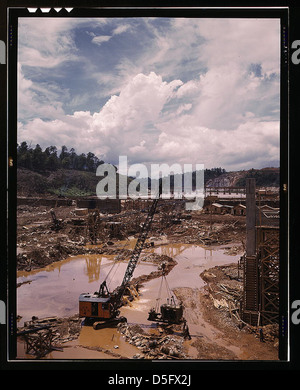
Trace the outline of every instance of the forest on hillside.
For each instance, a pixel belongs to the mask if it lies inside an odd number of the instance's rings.
[[[95,195],[96,186],[99,179],[95,174],[98,166],[105,162],[91,152],[78,154],[73,147],[69,149],[64,145],[59,149],[55,146],[48,146],[43,151],[39,144],[33,147],[24,141],[17,146],[18,189],[18,190],[27,194],[31,191],[39,193],[44,193],[48,192],[56,194],[74,195]],[[255,178],[257,186],[279,186],[279,168],[267,168],[263,169],[252,169],[243,171],[235,185],[243,187],[246,183],[246,179],[250,177]],[[231,177],[236,172],[226,172],[225,168],[218,167],[204,170],[204,184],[220,177]],[[196,172],[192,173],[192,188],[196,189]],[[170,189],[174,187],[175,176],[170,173]],[[148,177],[148,188],[151,189],[151,179]],[[129,182],[134,177],[129,177]]]
[[[247,171],[246,171],[245,175],[237,181],[236,185],[239,186],[244,187],[246,184],[246,179],[250,178],[254,178],[256,183],[256,186],[261,187],[259,186],[275,187],[279,187],[280,183],[279,167],[278,169],[274,168],[266,168],[258,170],[259,169],[253,169],[253,168]]]
[[[18,145],[17,146],[17,168],[24,168],[42,174],[48,171],[56,171],[62,169],[84,171],[95,173],[98,166],[104,163],[104,161],[99,159],[93,152],[77,154],[74,148],[67,149],[67,146],[63,145],[59,153],[57,146],[51,146],[47,147],[43,151],[39,144],[38,144],[33,148],[25,141]],[[219,168],[205,169],[204,173],[205,182],[211,179],[213,179],[226,172],[224,168],[218,167]],[[193,184],[195,184],[196,173],[195,171],[193,174]],[[175,177],[171,174],[171,187]]]
[[[77,154],[74,148],[69,149],[64,145],[62,146],[59,154],[58,150],[56,146],[50,146],[42,150],[41,146],[38,144],[33,148],[25,141],[18,145],[17,146],[17,168],[25,168],[40,173],[48,171],[56,171],[59,169],[69,169],[81,171],[96,172],[97,167],[105,162],[101,160],[92,152]]]

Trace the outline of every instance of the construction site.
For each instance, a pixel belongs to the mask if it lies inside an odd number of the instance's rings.
[[[256,187],[255,179],[247,179],[245,187],[206,187],[203,209],[187,211],[184,199],[162,199],[159,195],[156,199],[101,200],[95,197],[77,198],[49,197],[17,197],[17,359],[98,359],[247,360],[278,360],[279,334],[279,190]]]

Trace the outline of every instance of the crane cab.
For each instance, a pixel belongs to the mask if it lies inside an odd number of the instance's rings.
[[[81,317],[99,319],[110,319],[113,315],[112,310],[113,312],[113,307],[111,303],[111,296],[105,297],[101,297],[97,294],[83,293],[79,297],[79,316]]]

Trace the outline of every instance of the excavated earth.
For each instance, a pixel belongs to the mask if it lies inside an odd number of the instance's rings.
[[[236,263],[208,268],[198,276],[205,282],[204,288],[179,287],[174,290],[176,297],[183,302],[184,315],[189,327],[191,338],[182,338],[181,329],[160,326],[154,333],[126,323],[119,326],[118,331],[127,342],[138,347],[139,351],[130,358],[155,359],[253,360],[278,360],[278,329],[277,325],[263,327],[264,341],[260,341],[259,330],[242,323],[238,315],[238,307],[242,292],[242,279]],[[17,269],[28,271],[41,268],[74,255],[99,253],[103,253],[129,257],[133,249],[121,249],[116,246],[119,238],[108,236],[102,237],[97,246],[90,246],[84,228],[72,224],[76,218],[74,206],[55,208],[56,217],[61,220],[61,229],[54,230],[49,207],[40,206],[36,207],[24,205],[18,206],[17,233]],[[156,213],[149,237],[164,238],[170,243],[180,243],[210,246],[226,245],[227,254],[243,254],[245,238],[245,217],[228,215],[209,215],[192,211],[175,222],[162,223],[168,220],[165,213]],[[18,331],[50,323],[55,336],[53,342],[58,350],[67,342],[78,339],[82,320],[76,315],[67,318],[33,319]],[[167,274],[176,265],[176,261],[168,256],[153,254],[150,261],[157,264],[163,261],[167,264]],[[150,280],[161,276],[162,271],[158,270],[134,279],[132,283],[140,286]],[[126,218],[123,219],[122,239],[138,235],[138,228],[133,229],[129,219],[130,229],[126,230]],[[116,350],[97,349],[108,358],[126,358]]]

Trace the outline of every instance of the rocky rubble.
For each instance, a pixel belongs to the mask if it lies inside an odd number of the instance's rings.
[[[91,254],[102,254],[104,253],[108,255],[122,255],[117,259],[122,260],[131,255],[131,250],[122,249],[122,251],[110,247],[106,245],[100,247],[90,248],[85,246],[81,246],[74,242],[69,240],[64,242],[58,242],[48,245],[30,250],[26,253],[19,253],[17,256],[17,269],[22,270],[29,271],[49,265],[53,262],[58,261],[65,259],[70,256],[82,255]]]
[[[172,334],[173,335],[164,334],[163,328],[160,328],[159,334],[147,333],[138,325],[129,325],[127,322],[118,324],[118,330],[124,337],[126,341],[140,349],[141,353],[134,355],[133,358],[138,359],[185,359],[186,357],[183,348],[183,338],[180,336]]]
[[[191,219],[181,219],[181,224],[173,225],[163,231],[167,234],[169,242],[175,242],[179,241],[190,244],[198,244],[207,246],[214,245],[221,245],[233,242],[243,242],[245,235],[245,220],[239,217],[235,217],[231,215],[216,215],[210,216],[209,214],[199,213],[195,213]],[[240,246],[237,250],[241,250]]]
[[[237,327],[246,332],[255,334],[256,338],[262,339],[261,341],[269,343],[276,347],[278,343],[279,335],[279,326],[277,323],[261,326],[252,326],[242,321],[240,317],[240,305],[242,298],[242,284],[241,271],[235,263],[223,266],[216,266],[208,270],[203,271],[200,275],[207,284],[205,288],[208,296],[214,306],[218,311],[220,318],[223,318],[224,323],[228,323],[233,327]]]
[[[62,260],[69,256],[76,255],[98,253],[111,253],[111,244],[117,243],[116,238],[110,241],[109,232],[104,223],[102,231],[106,234],[97,241],[102,245],[95,248],[87,247],[88,241],[86,222],[83,217],[83,224],[77,226],[73,217],[75,206],[55,208],[56,217],[62,221],[62,229],[56,231],[52,229],[51,214],[51,209],[43,206],[24,206],[18,206],[17,260],[18,270],[30,270],[43,267],[55,261]],[[149,235],[153,234],[159,237],[165,237],[170,243],[177,242],[206,245],[216,245],[225,244],[231,241],[240,242],[244,240],[245,228],[245,222],[243,218],[229,215],[214,215],[211,222],[211,216],[203,213],[183,214],[170,212],[169,214],[158,212],[154,219],[152,229]],[[122,218],[122,213],[119,214],[123,235],[127,237],[138,234],[139,228],[138,217],[134,218],[127,216]],[[168,220],[173,216],[170,223],[165,227],[161,221]],[[242,247],[236,247],[233,254],[238,252]],[[137,222],[136,227],[132,228],[133,221]],[[128,255],[123,248],[124,257]]]
[[[33,335],[48,331],[52,332],[51,333],[51,346],[47,352],[51,352],[51,350],[62,350],[63,344],[73,340],[77,339],[79,335],[81,327],[82,320],[77,314],[70,317],[65,318],[53,317],[48,317],[41,319],[37,317],[33,316],[31,321],[24,322],[24,326],[18,328],[18,334],[21,339],[27,334]]]

